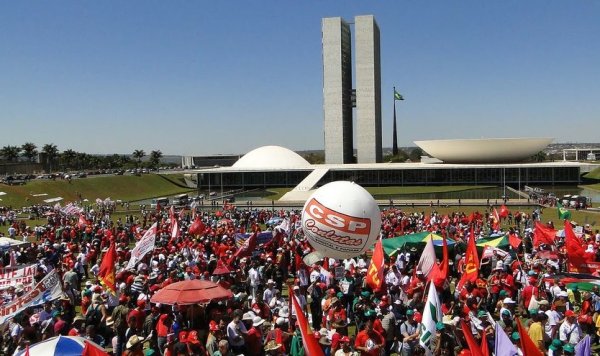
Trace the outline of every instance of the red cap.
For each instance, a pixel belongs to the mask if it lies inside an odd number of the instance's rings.
[[[138,300],[137,302],[137,306],[141,308],[144,308],[146,304],[147,303],[143,300]]]
[[[218,331],[219,329],[218,324],[213,320],[211,320],[209,324],[209,330],[212,331]]]
[[[198,332],[195,330],[194,330],[190,332],[187,339],[189,343],[195,344],[199,344],[200,343],[198,335]]]
[[[346,336],[342,336],[339,341],[342,342],[350,342],[350,339]]]
[[[179,333],[179,337],[178,337],[180,342],[182,343],[186,343],[187,341],[187,333],[186,331],[182,331]]]
[[[568,310],[565,312],[565,316],[567,317],[571,317],[576,315],[575,314],[572,310]]]
[[[121,295],[119,298],[119,302],[127,302],[128,300],[127,296],[125,295]]]
[[[102,288],[100,286],[96,286],[94,289],[95,294],[96,293],[100,293],[102,292]]]
[[[320,339],[321,336],[319,332],[317,331],[316,330],[313,334],[315,339]]]

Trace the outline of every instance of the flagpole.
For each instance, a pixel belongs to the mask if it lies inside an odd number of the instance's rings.
[[[397,156],[398,155],[397,134],[396,113],[396,104],[395,106],[396,98],[396,94],[395,96],[396,91],[395,87],[392,88],[394,89],[393,96],[393,112],[394,110],[393,117],[393,145],[392,150],[393,156]]]

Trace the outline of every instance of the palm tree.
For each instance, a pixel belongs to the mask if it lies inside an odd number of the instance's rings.
[[[134,150],[132,156],[137,159],[138,163],[138,167],[140,166],[141,160],[145,155],[145,151],[143,150]]]
[[[161,159],[163,155],[161,151],[159,150],[155,150],[150,153],[150,163],[151,167],[157,169],[159,165]]]
[[[61,155],[61,159],[62,163],[65,168],[71,168],[74,166],[74,162],[77,157],[77,152],[71,149],[66,149]]]
[[[21,149],[17,146],[12,146],[8,145],[3,147],[0,150],[0,155],[7,161],[11,162],[15,161],[18,157]]]
[[[42,153],[45,154],[49,167],[49,171],[51,174],[52,170],[52,164],[56,159],[58,157],[59,151],[56,145],[54,144],[45,144],[42,148]]]
[[[32,162],[37,155],[38,154],[37,147],[34,143],[28,142],[27,142],[21,146],[22,154],[23,157],[26,157],[29,162]]]

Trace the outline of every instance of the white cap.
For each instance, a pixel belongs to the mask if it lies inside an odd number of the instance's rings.
[[[515,304],[516,302],[510,298],[509,299],[508,297],[504,299],[503,302],[505,304]]]

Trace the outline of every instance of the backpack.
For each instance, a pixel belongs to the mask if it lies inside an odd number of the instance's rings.
[[[94,325],[98,327],[100,324],[102,317],[101,311],[99,309],[99,304],[97,304],[92,308],[93,307],[88,308],[87,312],[85,316],[85,321],[86,325]]]

